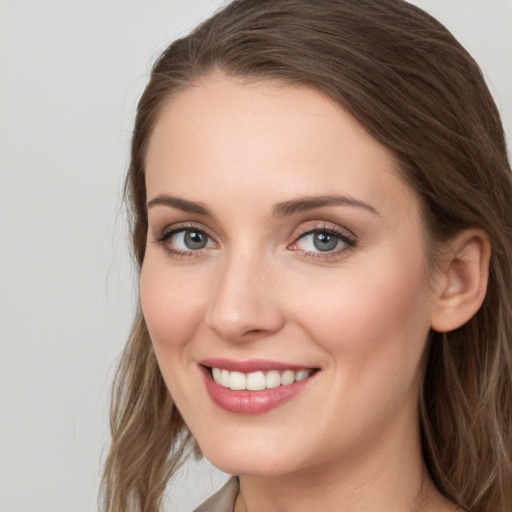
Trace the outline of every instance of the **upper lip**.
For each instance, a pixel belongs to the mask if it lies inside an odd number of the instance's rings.
[[[303,369],[312,369],[316,367],[306,365],[287,363],[276,361],[258,359],[244,360],[234,360],[222,358],[208,358],[197,362],[201,365],[212,368],[216,368],[225,369],[229,371],[235,371],[243,373],[250,373],[258,371],[267,371],[276,370],[280,371],[289,370],[297,371]]]

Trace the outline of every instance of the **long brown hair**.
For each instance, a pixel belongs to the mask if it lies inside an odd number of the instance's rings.
[[[132,219],[133,252],[140,268],[144,258],[147,230],[144,166],[146,148],[163,102],[215,70],[230,76],[306,85],[322,92],[348,110],[372,136],[398,156],[403,177],[420,195],[431,248],[467,227],[483,227],[492,243],[488,291],[481,309],[467,324],[445,335],[431,332],[428,360],[418,409],[425,462],[438,489],[462,507],[473,512],[510,512],[512,508],[511,448],[512,444],[512,181],[505,140],[499,115],[476,62],[437,20],[402,0],[235,0],[187,36],[172,43],[155,63],[149,83],[140,99],[132,142],[131,162],[126,183],[127,200]],[[159,372],[144,319],[139,310],[114,383],[111,417],[112,447],[106,462],[103,484],[106,511],[159,511],[165,485],[194,443],[172,401]]]

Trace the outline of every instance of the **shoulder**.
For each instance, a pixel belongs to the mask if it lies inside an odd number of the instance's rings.
[[[193,512],[233,512],[235,503],[239,490],[239,482],[237,477],[232,477],[227,482],[220,490],[209,498]]]

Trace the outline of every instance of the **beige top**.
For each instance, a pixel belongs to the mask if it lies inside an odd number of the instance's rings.
[[[228,481],[218,492],[213,495],[197,508],[196,508],[194,512],[233,512],[239,489],[239,482],[237,477],[231,477]]]

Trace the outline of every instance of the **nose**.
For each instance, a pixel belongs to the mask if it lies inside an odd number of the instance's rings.
[[[280,330],[284,322],[284,313],[279,304],[276,292],[276,269],[260,255],[235,252],[224,262],[223,270],[216,276],[216,286],[207,310],[206,321],[210,329],[223,339],[230,342],[247,341],[270,335]]]

